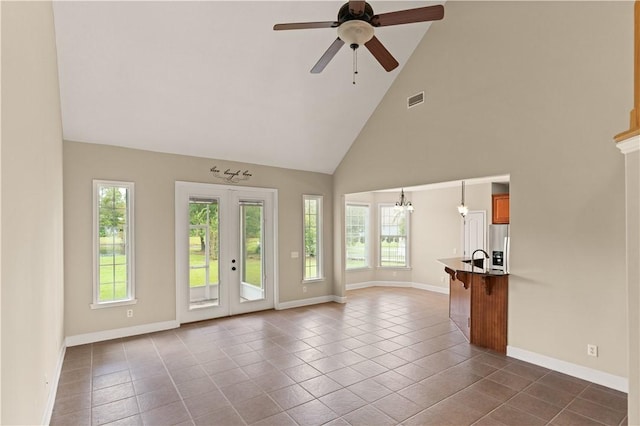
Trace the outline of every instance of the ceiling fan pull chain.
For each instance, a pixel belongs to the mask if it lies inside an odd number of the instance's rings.
[[[355,77],[356,79],[356,74],[358,74],[357,67],[357,48],[360,47],[356,44],[352,44],[351,47],[353,51],[353,79],[352,84],[354,85],[356,84]]]

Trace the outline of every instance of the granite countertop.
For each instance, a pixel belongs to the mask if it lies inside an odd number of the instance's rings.
[[[489,276],[505,276],[510,275],[501,270],[491,269],[486,269],[482,267],[472,266],[470,258],[460,257],[455,258],[437,259],[438,262],[451,269],[456,271],[456,272],[460,271],[482,275]],[[479,258],[474,259],[479,261]]]

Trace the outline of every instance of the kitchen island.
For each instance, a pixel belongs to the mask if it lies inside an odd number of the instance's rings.
[[[507,337],[508,287],[508,274],[503,271],[484,268],[480,259],[476,259],[474,264],[467,258],[449,258],[437,260],[445,266],[445,270],[450,278],[450,298],[449,315],[452,320],[472,344],[488,348],[500,353],[506,353]]]

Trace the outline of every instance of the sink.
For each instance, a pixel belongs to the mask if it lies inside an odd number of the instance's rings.
[[[484,258],[478,258],[473,260],[473,265],[474,267],[483,268],[484,266]],[[462,260],[462,262],[467,264],[471,264],[471,259],[467,259],[469,260]]]

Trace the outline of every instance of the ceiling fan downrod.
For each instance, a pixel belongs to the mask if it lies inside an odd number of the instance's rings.
[[[352,84],[354,85],[356,84],[355,77],[356,79],[356,74],[358,74],[357,65],[357,50],[359,47],[359,45],[353,42],[350,46],[353,51],[353,79]]]

